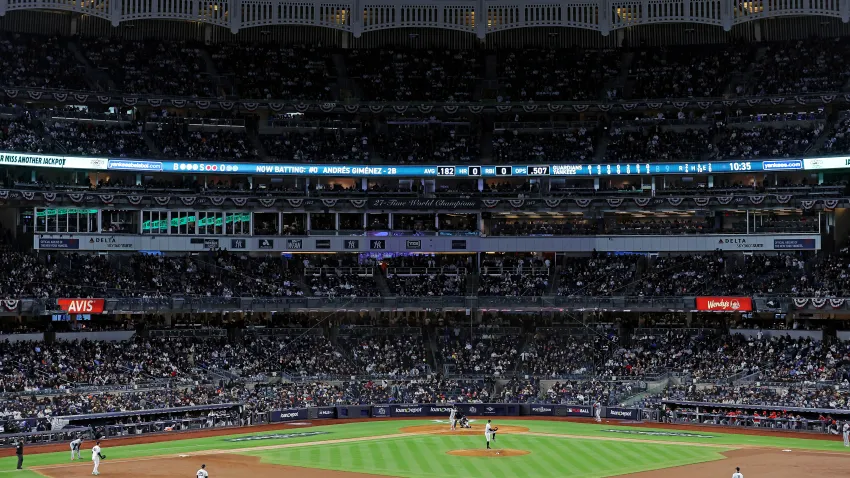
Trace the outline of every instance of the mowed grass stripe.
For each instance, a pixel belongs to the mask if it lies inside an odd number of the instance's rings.
[[[430,475],[434,473],[434,470],[431,465],[431,458],[425,453],[421,453],[423,447],[420,438],[402,440],[402,444],[401,448],[402,452],[402,458],[416,464],[419,470],[425,475]]]
[[[410,464],[408,460],[403,459],[402,452],[398,440],[394,440],[385,444],[385,448],[388,454],[391,458],[390,460],[385,460],[384,465],[387,466],[387,464],[391,462],[396,464],[396,465],[402,472],[406,474],[410,472]]]
[[[606,456],[600,448],[595,444],[584,441],[575,441],[562,447],[562,450],[568,450],[570,455],[569,459],[574,469],[578,471],[581,476],[585,476],[599,469],[601,465],[600,461],[600,457]]]

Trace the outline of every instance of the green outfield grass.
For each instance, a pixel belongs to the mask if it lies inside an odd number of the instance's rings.
[[[507,458],[447,456],[448,451],[462,449],[482,449],[485,445],[484,437],[427,435],[421,437],[400,439],[387,442],[367,441],[314,447],[290,448],[247,453],[258,456],[265,462],[271,463],[407,477],[460,477],[481,476],[499,478],[516,477],[543,478],[562,477],[566,478],[579,477],[587,478],[602,477],[708,461],[723,458],[717,449],[683,445],[665,445],[511,435],[498,436],[497,448],[509,448],[527,450],[532,454]]]
[[[198,439],[189,439],[142,445],[112,446],[105,441],[106,467],[109,461],[215,450],[240,450],[245,454],[258,456],[270,463],[411,477],[508,476],[564,476],[601,477],[721,459],[721,452],[741,446],[754,446],[843,452],[847,450],[838,439],[827,441],[801,438],[765,437],[719,433],[699,427],[684,431],[614,426],[607,424],[513,420],[494,420],[500,425],[526,426],[531,432],[558,435],[553,437],[526,435],[499,435],[497,446],[531,451],[529,455],[498,459],[449,456],[446,452],[455,449],[484,448],[483,436],[448,436],[426,435],[383,438],[318,446],[293,447],[252,451],[251,448],[357,438],[382,437],[399,433],[402,427],[435,423],[431,420],[406,420],[351,423]],[[69,451],[25,456],[25,467],[68,463]],[[0,458],[0,473],[14,472],[18,477],[33,478],[41,476],[33,472],[15,472],[16,458]],[[231,441],[247,437],[266,437],[277,434],[321,432],[317,435],[244,441]],[[701,435],[696,437],[636,434],[652,431]],[[601,440],[597,438],[622,439],[676,443],[664,444]],[[84,457],[89,458],[91,443],[85,443]],[[698,446],[704,444],[716,445],[712,447]]]

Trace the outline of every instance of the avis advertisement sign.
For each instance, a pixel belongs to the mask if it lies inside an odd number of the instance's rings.
[[[60,309],[69,313],[78,313],[99,314],[103,312],[105,300],[101,298],[97,299],[83,299],[61,298],[58,301]]]
[[[752,300],[748,297],[696,297],[696,310],[701,311],[730,312],[748,311],[752,311]]]

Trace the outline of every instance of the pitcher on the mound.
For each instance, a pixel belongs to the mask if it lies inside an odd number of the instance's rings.
[[[486,449],[490,449],[490,442],[495,438],[495,434],[498,428],[491,425],[491,420],[488,420],[485,426]]]

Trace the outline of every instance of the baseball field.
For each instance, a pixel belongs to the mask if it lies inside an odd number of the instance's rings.
[[[456,478],[479,477],[575,477],[586,478],[619,476],[638,477],[660,476],[656,470],[665,469],[663,476],[702,478],[730,477],[737,465],[747,478],[761,477],[784,478],[807,476],[850,477],[850,448],[845,448],[838,437],[765,436],[752,434],[722,433],[713,428],[664,429],[655,427],[543,420],[493,419],[499,430],[489,452],[485,449],[484,420],[473,421],[473,429],[451,432],[445,420],[375,420],[359,422],[319,421],[282,425],[277,429],[202,438],[186,438],[178,433],[157,443],[128,444],[132,439],[103,440],[102,447],[107,459],[100,464],[101,477],[193,477],[203,462],[211,478],[260,478],[286,476],[344,478],[375,476]],[[91,476],[92,466],[90,449],[93,443],[84,443],[84,461],[71,462],[67,445],[27,448],[24,471],[15,471],[16,457],[0,457],[0,476],[8,472],[24,478],[48,477],[61,478]]]

